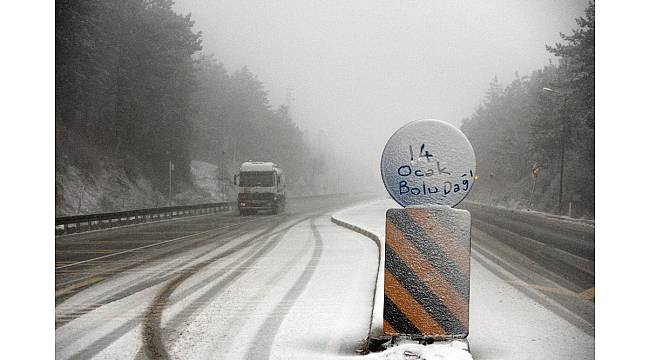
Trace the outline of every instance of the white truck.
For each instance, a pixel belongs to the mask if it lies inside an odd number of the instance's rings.
[[[285,192],[286,184],[282,169],[272,162],[261,162],[250,161],[242,163],[238,174],[234,175],[234,184],[238,186],[238,206],[240,215],[246,215],[257,212],[259,210],[271,210],[272,214],[276,214],[284,209],[285,203]]]

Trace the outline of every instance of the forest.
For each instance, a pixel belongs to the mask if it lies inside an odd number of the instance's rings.
[[[263,83],[246,67],[230,71],[212,55],[203,52],[201,32],[195,29],[191,16],[175,13],[171,0],[69,0],[56,2],[55,57],[55,142],[57,182],[56,186],[57,206],[68,194],[84,193],[70,184],[68,174],[73,167],[82,178],[119,169],[125,176],[108,180],[117,183],[145,178],[159,198],[153,202],[139,201],[128,203],[133,196],[119,189],[109,193],[96,186],[98,193],[104,191],[104,205],[87,211],[109,210],[160,205],[172,181],[174,194],[185,191],[191,182],[192,159],[216,165],[221,183],[228,183],[241,162],[251,159],[273,161],[285,169],[289,182],[299,179],[303,186],[325,178],[326,166],[322,156],[292,119],[289,104],[271,106]],[[595,82],[595,6],[591,2],[571,34],[561,34],[562,42],[547,46],[548,54],[556,57],[542,68],[504,85],[494,78],[481,104],[472,115],[463,120],[461,128],[473,145],[477,158],[478,180],[471,194],[473,200],[503,206],[525,208],[578,217],[593,218],[595,210],[594,186]],[[84,199],[82,194],[75,201],[76,212],[83,212]]]
[[[168,0],[74,0],[56,2],[55,134],[57,176],[73,166],[86,177],[110,167],[122,169],[130,180],[142,177],[150,180],[154,191],[165,194],[168,183],[169,169],[173,167],[174,193],[189,183],[191,160],[196,159],[217,165],[221,170],[218,176],[227,182],[241,162],[249,159],[275,161],[285,168],[289,179],[294,179],[308,162],[309,153],[301,132],[291,118],[287,106],[271,107],[262,83],[246,67],[230,73],[211,55],[202,53],[201,32],[195,31],[190,15],[179,15],[173,9],[173,2]],[[57,181],[57,203],[62,195],[64,186]]]
[[[526,208],[576,217],[593,218],[595,211],[594,169],[595,165],[595,4],[591,2],[585,11],[585,16],[576,19],[577,27],[571,34],[561,34],[562,42],[547,47],[548,52],[557,57],[557,64],[551,61],[545,67],[525,76],[516,75],[512,82],[504,86],[495,78],[491,83],[483,102],[470,117],[464,120],[461,128],[472,144],[476,153],[479,178],[471,194],[473,200],[504,206]]]

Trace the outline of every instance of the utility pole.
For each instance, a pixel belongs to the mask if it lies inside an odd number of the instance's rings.
[[[227,186],[225,181],[226,177],[226,171],[225,167],[226,159],[226,154],[225,147],[224,147],[221,152],[220,174],[221,182],[221,188],[222,198],[224,202],[226,199],[226,188]]]
[[[168,206],[171,206],[172,202],[172,172],[174,168],[174,166],[171,160],[169,160],[169,187],[168,202]]]
[[[85,190],[85,184],[82,184],[82,188],[80,194],[79,200],[78,201],[77,214],[81,213],[80,212],[81,204],[83,199],[83,195]]]
[[[533,166],[532,170],[533,180],[530,196],[529,201],[529,209],[532,209],[533,198],[536,182],[536,180],[538,176],[540,171],[540,167],[539,167],[536,162]]]
[[[558,210],[559,214],[562,214],[562,209],[563,189],[564,166],[565,157],[566,137],[567,137],[566,132],[567,127],[566,125],[566,121],[563,121],[562,140],[561,149],[561,153],[560,176],[560,182],[559,195]],[[565,108],[565,106],[562,107]]]
[[[233,154],[232,159],[232,165],[234,166],[236,164],[237,154],[237,138],[233,138],[234,144]]]
[[[293,89],[290,87],[286,90],[285,101],[287,109],[287,114],[290,118],[291,116],[293,100],[295,99],[293,96]]]
[[[494,205],[494,194],[495,180],[494,182],[495,177],[494,173],[490,173],[490,180],[489,185],[490,189],[489,202],[490,205]]]

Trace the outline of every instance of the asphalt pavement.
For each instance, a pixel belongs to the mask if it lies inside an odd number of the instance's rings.
[[[180,358],[276,359],[337,358],[351,356],[362,347],[371,323],[379,256],[377,245],[367,237],[331,223],[330,216],[367,198],[338,197],[291,200],[284,213],[240,216],[235,212],[211,214],[56,237],[55,294],[56,357],[62,359],[115,358],[155,359]],[[593,226],[541,215],[531,217],[524,213],[467,203],[463,205],[472,212],[472,283],[470,311],[470,344],[475,359],[538,358],[554,354],[569,354],[574,358],[593,358],[595,290]],[[373,211],[363,207],[348,213],[378,234],[383,231],[383,212],[390,203],[382,202]]]
[[[328,358],[342,354],[353,354],[366,337],[371,310],[378,252],[376,245],[361,235],[352,234],[330,222],[329,213],[355,202],[359,197],[297,199],[289,202],[286,211],[278,215],[265,214],[240,217],[234,212],[191,217],[141,225],[56,237],[56,282],[56,357],[62,359],[115,358],[215,358],[243,359]]]

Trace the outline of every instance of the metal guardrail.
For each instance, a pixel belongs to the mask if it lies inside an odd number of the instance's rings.
[[[130,210],[126,211],[57,217],[55,224],[55,235],[69,234],[128,225],[144,223],[191,215],[199,215],[231,210],[237,206],[237,202],[222,202],[218,203],[207,203],[194,205],[176,206]],[[348,196],[348,194],[328,194],[293,196],[288,199],[328,198],[333,197]]]
[[[595,226],[578,221],[571,221],[537,213],[503,208],[469,202],[464,202],[460,207],[470,211],[475,226],[479,227],[479,223],[485,223],[482,225],[484,232],[488,226],[492,231],[498,232],[498,236],[503,242],[509,239],[515,248],[523,237],[534,240],[535,244],[541,244],[562,250],[567,253],[572,254],[593,261],[595,254]],[[505,229],[509,233],[502,233]]]
[[[194,215],[199,215],[231,210],[237,204],[234,202],[222,202],[220,203],[207,203],[203,204],[154,208],[140,209],[108,213],[102,213],[83,215],[57,217],[55,223],[55,231],[56,235],[67,234],[126,225],[144,223],[185,216]]]

